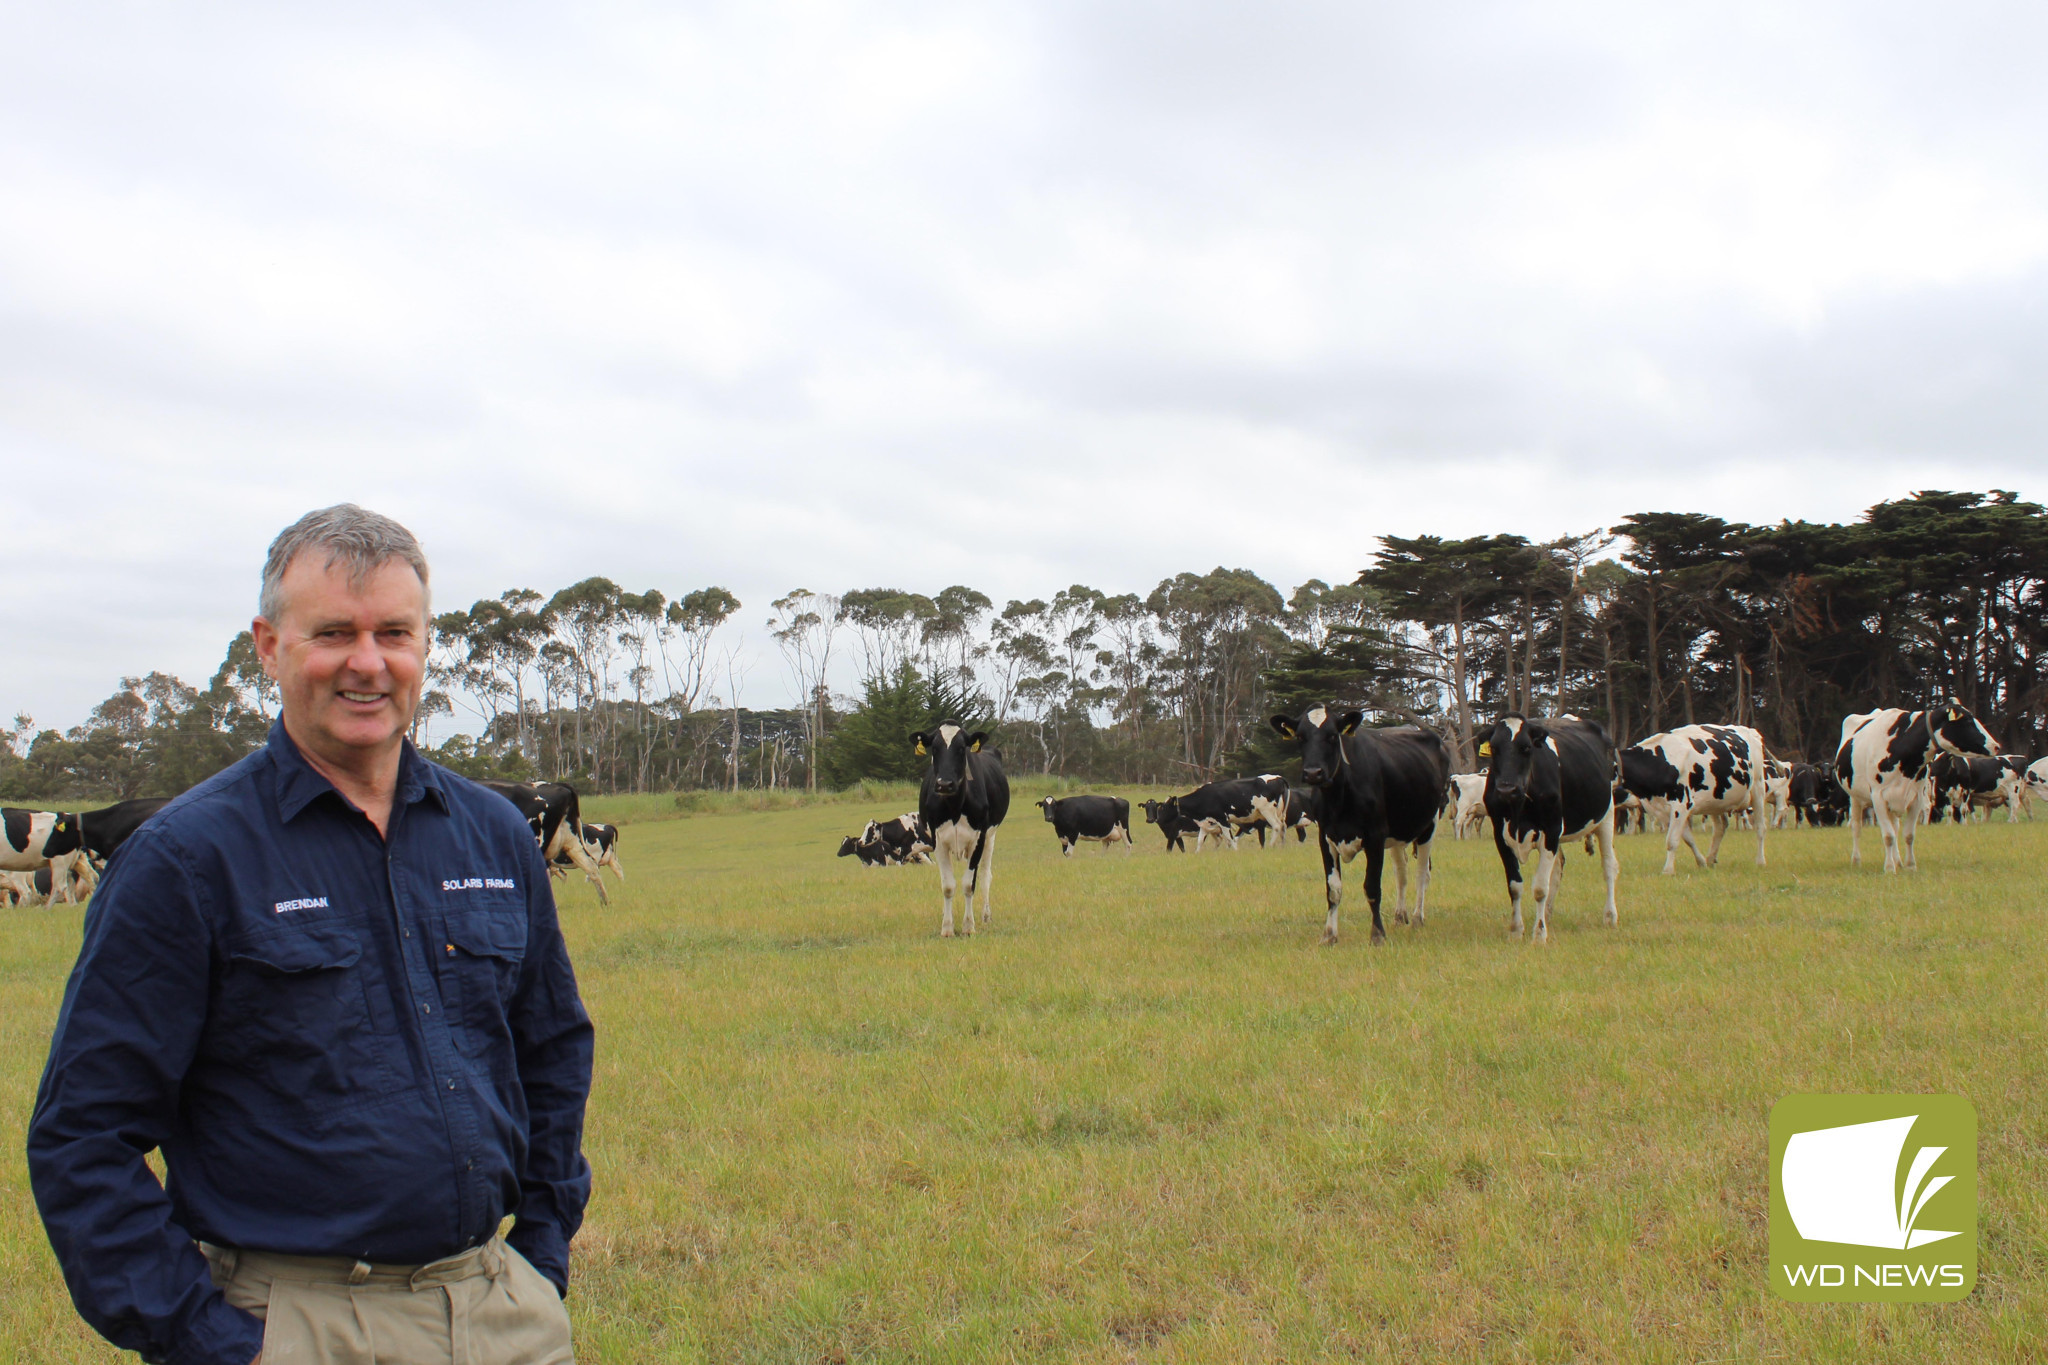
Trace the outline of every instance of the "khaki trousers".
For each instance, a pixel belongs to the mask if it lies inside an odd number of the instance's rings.
[[[569,1319],[557,1291],[523,1256],[496,1237],[481,1247],[422,1266],[377,1265],[344,1259],[299,1257],[200,1245],[228,1302],[264,1320],[262,1365],[573,1365]]]

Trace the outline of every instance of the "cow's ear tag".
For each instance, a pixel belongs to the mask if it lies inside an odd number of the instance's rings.
[[[1491,751],[1490,741],[1480,743],[1477,752],[1477,756],[1486,757],[1490,757]]]
[[[921,738],[916,741],[915,748],[916,755],[924,755],[928,752]]]
[[[1959,718],[1958,712],[1951,708],[1948,712],[1948,720],[1955,723]]]
[[[970,752],[979,752],[982,747],[982,741],[976,740],[971,746]]]

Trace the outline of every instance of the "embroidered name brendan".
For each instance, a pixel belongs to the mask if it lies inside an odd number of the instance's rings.
[[[274,904],[274,914],[310,908],[328,908],[328,898],[322,897],[305,898],[278,902]]]

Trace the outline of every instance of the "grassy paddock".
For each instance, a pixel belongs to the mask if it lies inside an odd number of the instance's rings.
[[[628,879],[603,911],[580,880],[561,892],[579,974],[602,1033],[587,1143],[597,1182],[570,1299],[583,1359],[595,1361],[1704,1361],[1981,1362],[2043,1359],[2048,1108],[2042,1087],[2043,936],[2037,888],[2048,823],[1923,830],[1917,875],[1849,869],[1845,831],[1781,833],[1763,870],[1734,834],[1721,869],[1659,878],[1660,841],[1624,838],[1620,926],[1599,925],[1594,869],[1574,856],[1547,948],[1506,939],[1499,868],[1486,842],[1443,845],[1429,922],[1369,948],[1353,864],[1343,943],[1321,949],[1322,891],[1313,847],[1167,857],[1143,824],[1135,857],[1086,847],[1064,863],[1037,812],[1021,807],[999,839],[993,931],[941,942],[932,868],[865,869],[831,850],[859,820],[903,808],[893,791],[881,801],[642,823],[622,837]],[[1959,1091],[1981,1117],[1981,1283],[1960,1305],[1785,1305],[1766,1290],[1765,1116],[1790,1091]],[[26,1191],[20,1139],[80,913],[11,911],[0,927],[0,1360],[113,1360],[71,1314]]]

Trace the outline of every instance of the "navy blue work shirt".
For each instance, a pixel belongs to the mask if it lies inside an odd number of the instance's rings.
[[[488,1241],[508,1213],[518,1217],[507,1239],[561,1290],[591,1184],[580,1140],[593,1060],[593,1030],[578,994],[541,855],[529,826],[509,801],[404,749],[387,838],[304,760],[280,723],[264,748],[175,800],[124,844],[86,912],[81,955],[69,980],[28,1134],[31,1188],[79,1313],[113,1343],[168,1365],[246,1365],[261,1347],[261,1322],[223,1300],[194,1239],[234,1248],[404,1264],[430,1262]],[[161,1187],[143,1158],[161,1147],[169,1175]]]

